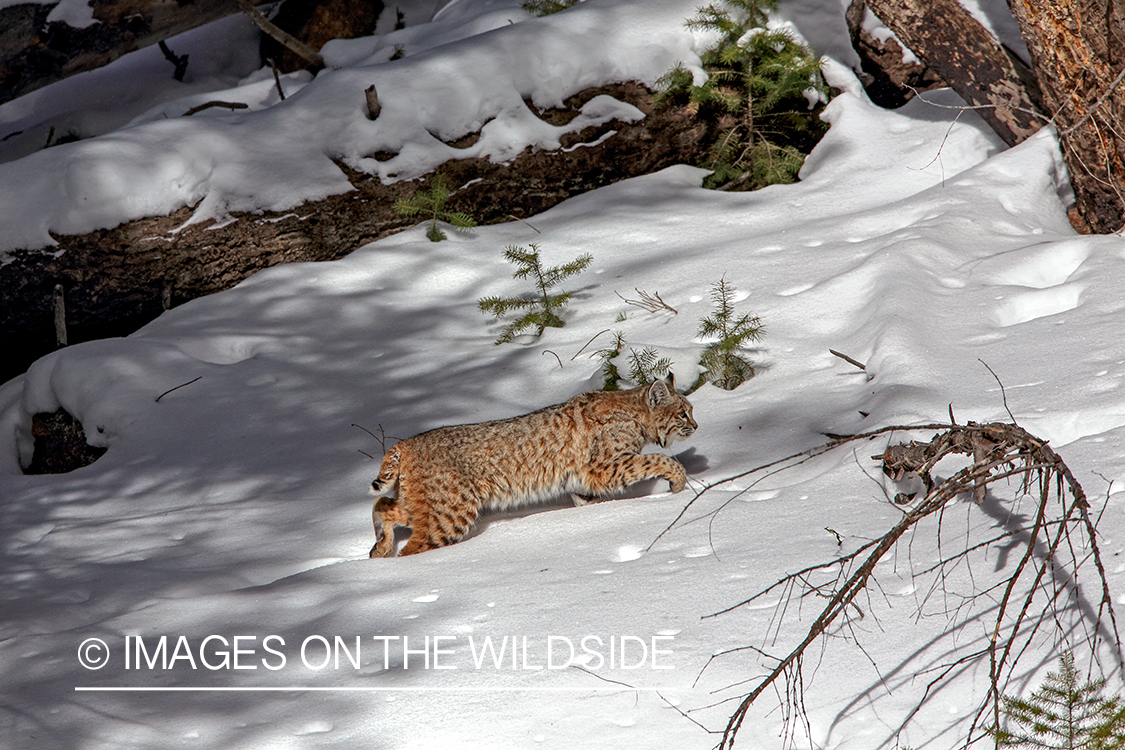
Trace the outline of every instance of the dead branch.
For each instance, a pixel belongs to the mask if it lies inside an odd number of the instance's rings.
[[[170,48],[164,40],[160,40],[158,43],[159,48],[167,60],[173,64],[174,68],[173,76],[174,80],[182,82],[186,72],[189,58],[188,54],[177,56]]]
[[[213,100],[192,108],[185,112],[182,116],[190,116],[210,108],[219,107],[234,110],[243,109],[247,109],[249,105],[245,103],[237,102],[228,102]]]
[[[319,70],[325,67],[323,57],[295,37],[276,26],[259,11],[247,0],[238,0],[239,7],[261,31],[271,37],[307,62],[312,69]]]
[[[884,473],[894,481],[917,475],[925,483],[925,495],[886,533],[831,561],[814,564],[784,576],[760,592],[704,617],[719,617],[776,591],[781,597],[768,630],[779,633],[791,604],[811,595],[827,600],[799,644],[783,657],[766,657],[775,663],[766,676],[750,680],[754,687],[741,697],[724,730],[718,748],[731,748],[752,704],[769,688],[779,697],[785,736],[791,740],[796,726],[807,723],[803,661],[809,646],[828,636],[832,627],[849,622],[849,610],[863,615],[856,598],[876,587],[875,568],[922,519],[936,517],[939,533],[944,511],[955,498],[968,494],[980,505],[990,484],[1019,479],[1018,495],[1035,498],[1036,508],[1030,527],[1012,528],[951,553],[939,552],[939,563],[910,575],[936,577],[915,616],[924,617],[921,607],[943,583],[950,570],[967,559],[970,553],[1001,542],[1023,545],[1023,552],[1012,573],[1000,582],[976,590],[944,613],[954,621],[973,600],[988,601],[989,633],[986,644],[933,669],[936,674],[902,724],[902,728],[945,682],[980,660],[988,658],[990,681],[985,697],[972,714],[966,744],[982,739],[999,723],[1001,698],[1022,656],[1046,627],[1054,626],[1056,640],[1073,631],[1095,657],[1106,646],[1114,655],[1114,670],[1125,673],[1121,639],[1086,494],[1067,465],[1046,442],[1013,423],[966,423],[887,427],[859,435],[838,437],[826,444],[708,485],[698,492],[660,536],[675,526],[696,500],[715,487],[756,473],[763,474],[744,491],[763,479],[848,443],[868,441],[889,432],[937,431],[929,441],[889,445],[877,456]],[[1097,607],[1076,605],[1078,570],[1092,560],[1102,589]],[[951,455],[968,456],[972,462],[941,482],[932,475],[939,462]],[[1078,624],[1069,628],[1062,623],[1074,617]]]
[[[278,92],[280,101],[284,101],[286,97],[282,87],[278,68],[274,58],[270,57],[268,61],[271,67],[275,83],[276,88]]]
[[[160,399],[174,391],[196,382],[204,376],[197,376],[196,378],[174,387],[164,392],[155,398],[155,402],[159,403]]]
[[[840,358],[855,366],[861,370],[866,371],[866,365],[854,359],[847,355],[829,348],[829,352],[835,356]]]
[[[536,228],[523,219],[513,214],[508,214],[508,217],[524,224],[530,228],[538,234],[542,233]]]
[[[555,356],[561,368],[563,368],[563,364],[557,353],[551,350],[544,350],[541,355],[551,354],[551,355]]]
[[[367,112],[366,115],[368,120],[376,120],[381,112],[381,105],[378,96],[377,89],[373,83],[365,91],[365,96]]]
[[[358,424],[352,423],[351,426],[362,430],[379,442],[383,453],[386,453],[386,441],[389,439],[395,441],[399,441],[402,439],[392,436],[387,436],[384,429],[381,424],[378,425],[380,435],[376,435],[372,431]]]
[[[575,359],[597,338],[601,335],[605,333],[610,332],[610,329],[605,329],[594,335],[590,340],[588,340],[584,345],[571,359],[572,362]]]
[[[653,313],[663,310],[668,311],[678,315],[678,311],[667,303],[663,301],[658,292],[650,294],[635,287],[635,290],[641,299],[633,300],[624,297],[615,291],[615,294],[627,304],[633,306],[640,308]]]

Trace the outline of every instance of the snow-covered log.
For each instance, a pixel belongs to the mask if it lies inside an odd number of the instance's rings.
[[[110,0],[92,0],[86,5],[65,0],[52,4],[19,4],[0,8],[0,104],[75,74],[101,67],[126,54],[239,11],[238,0],[196,0],[186,3],[145,0],[127,3]]]

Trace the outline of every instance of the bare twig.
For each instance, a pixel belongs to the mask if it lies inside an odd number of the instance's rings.
[[[203,376],[199,376],[187,382],[172,388],[168,390],[156,397],[155,402],[159,403],[160,399],[178,389],[194,383],[201,379]]]
[[[384,429],[380,423],[378,427],[380,434],[376,435],[371,431],[364,427],[358,424],[352,423],[351,426],[360,429],[368,434],[380,443],[381,448],[384,453],[386,452],[386,443],[387,439],[399,441],[402,439],[395,437],[386,435]]]
[[[172,51],[164,40],[159,40],[158,45],[165,58],[174,65],[174,69],[173,76],[174,80],[182,82],[185,76],[189,55],[185,54],[179,57]]]
[[[563,368],[563,364],[557,353],[551,350],[545,350],[540,354],[543,355],[550,354],[556,357],[556,361],[557,360],[561,369]]]
[[[833,355],[844,360],[849,363],[866,372],[866,365],[854,359],[847,355],[829,348],[829,352]]]
[[[986,367],[996,380],[1001,390],[1003,404],[1006,411],[1014,424],[1018,423],[1008,406],[1006,395],[1006,390],[1003,383],[993,369],[985,362],[981,359],[977,359]]]
[[[535,227],[523,219],[512,214],[509,214],[509,218],[513,219],[520,222],[524,224],[530,228],[538,234],[542,233]]]
[[[279,71],[275,61],[272,57],[267,59],[271,67],[276,88],[278,92],[280,101],[284,101],[286,97],[280,81]]]
[[[677,310],[665,302],[660,296],[658,292],[650,294],[634,287],[640,298],[636,300],[627,299],[615,291],[616,296],[623,300],[626,304],[640,308],[653,313],[663,310],[678,314]]]
[[[595,335],[583,345],[583,346],[571,359],[572,362],[575,359],[596,339],[600,336],[605,333],[610,332],[610,329],[604,329]]]
[[[1122,69],[1104,93],[1089,111],[1082,117],[1065,130],[1060,132],[1060,136],[1067,136],[1075,130],[1080,127],[1088,120],[1095,115],[1115,89],[1125,80],[1125,66]]]
[[[245,103],[237,102],[229,102],[213,100],[192,108],[185,112],[182,116],[190,116],[210,108],[219,107],[234,110],[243,109],[247,109],[249,105]]]

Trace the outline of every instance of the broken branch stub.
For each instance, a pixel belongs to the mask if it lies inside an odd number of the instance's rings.
[[[365,90],[365,94],[367,110],[367,118],[370,120],[376,120],[381,111],[381,107],[375,85],[373,84]]]

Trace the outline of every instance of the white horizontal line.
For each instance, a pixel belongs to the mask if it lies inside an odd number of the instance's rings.
[[[329,687],[307,686],[225,687],[203,687],[181,686],[159,687],[109,686],[103,687],[77,686],[73,689],[77,692],[529,692],[553,692],[638,691],[649,692],[675,690],[671,687],[634,687],[622,685],[617,686],[561,687],[513,687],[509,686],[489,687]]]

